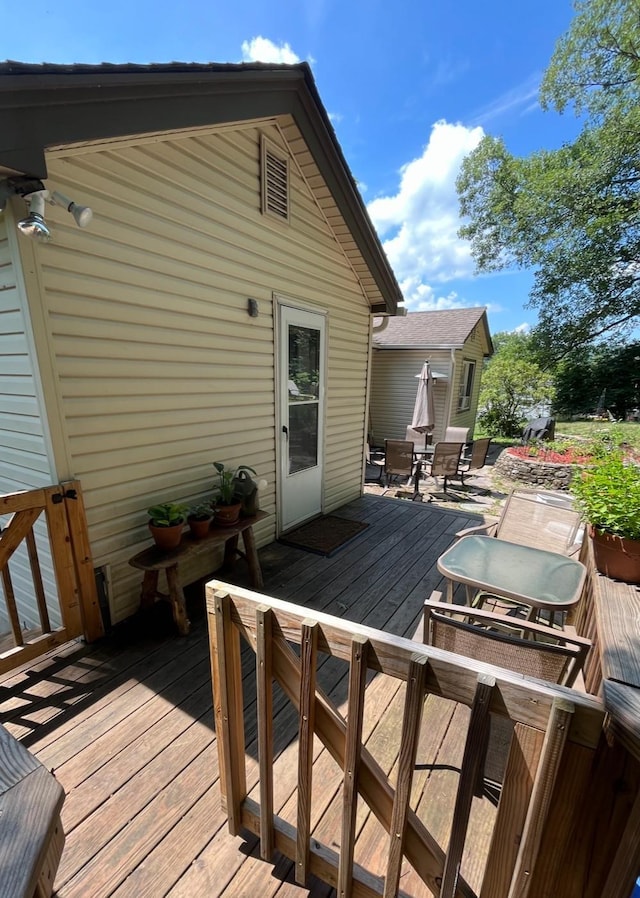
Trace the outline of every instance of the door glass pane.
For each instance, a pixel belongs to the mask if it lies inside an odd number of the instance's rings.
[[[290,405],[289,410],[289,473],[292,474],[317,465],[318,421],[318,407],[317,403]]]
[[[296,325],[289,325],[289,377],[288,388],[289,402],[302,402],[318,398],[319,392],[320,358],[320,331]]]
[[[320,374],[320,334],[318,330],[297,325],[289,325],[288,404],[289,416],[289,473],[291,474],[316,466],[318,462],[318,405]]]

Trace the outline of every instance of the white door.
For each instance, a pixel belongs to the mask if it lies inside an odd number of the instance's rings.
[[[279,532],[283,532],[304,521],[321,513],[322,507],[325,350],[325,319],[322,315],[282,304],[280,308],[279,344],[280,348],[280,471],[279,484],[280,518]]]

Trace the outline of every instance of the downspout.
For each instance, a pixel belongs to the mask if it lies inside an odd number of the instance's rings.
[[[455,376],[456,364],[455,355],[456,349],[450,349],[451,357],[451,367],[450,382],[449,397],[447,417],[445,428],[450,425],[452,412],[455,383]]]

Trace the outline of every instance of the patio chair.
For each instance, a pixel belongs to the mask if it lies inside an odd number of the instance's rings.
[[[526,545],[569,556],[576,554],[581,548],[584,526],[578,511],[574,509],[569,498],[561,495],[545,491],[520,489],[512,490],[505,503],[498,521],[466,529],[455,534],[457,538],[472,533],[481,533],[521,545]]]
[[[458,468],[458,472],[460,475],[463,488],[465,487],[464,476],[473,470],[478,470],[484,467],[491,442],[491,438],[483,438],[473,441],[471,455],[467,457],[463,457]]]
[[[385,440],[385,452],[383,465],[386,485],[388,490],[392,478],[403,477],[410,478],[414,469],[414,444],[412,441],[390,440]]]
[[[435,444],[433,456],[422,463],[422,472],[432,477],[443,477],[444,487],[443,485],[444,493],[447,494],[447,488],[448,480],[457,475],[463,446],[462,442],[449,442],[443,441]]]
[[[589,640],[538,624],[518,620],[517,629],[504,616],[476,609],[443,603],[441,593],[435,592],[424,604],[424,643],[476,660],[511,670],[517,673],[569,687],[573,686],[585,663],[591,644]],[[514,726],[510,720],[492,713],[488,730],[478,748],[484,755],[482,775],[476,785],[475,794],[497,800],[503,780]]]
[[[424,449],[432,443],[432,433],[423,433],[416,430],[410,426],[407,426],[406,431],[405,439],[414,443],[416,450]]]
[[[451,426],[446,428],[444,436],[444,442],[460,442],[466,445],[468,441],[469,427],[453,427]]]

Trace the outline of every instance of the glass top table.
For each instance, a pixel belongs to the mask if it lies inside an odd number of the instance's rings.
[[[437,564],[438,569],[448,580],[449,601],[453,601],[453,586],[456,581],[469,587],[530,606],[534,609],[547,609],[551,611],[565,611],[580,600],[586,574],[585,566],[578,561],[559,554],[482,535],[468,535],[460,539],[439,558]]]

